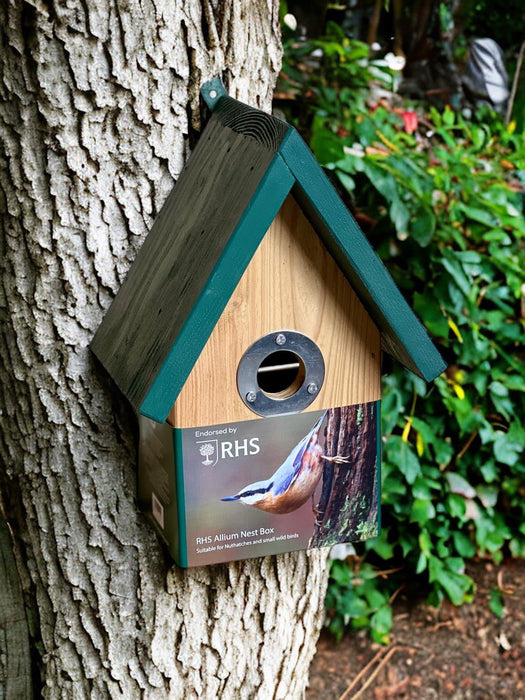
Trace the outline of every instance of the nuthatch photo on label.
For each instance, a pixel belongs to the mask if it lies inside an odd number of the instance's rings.
[[[274,514],[283,514],[292,512],[304,504],[313,495],[322,474],[324,460],[342,462],[347,462],[346,458],[330,458],[325,456],[319,442],[319,432],[328,411],[324,411],[310,431],[293,449],[283,463],[272,476],[265,480],[249,484],[235,495],[224,497],[221,501],[240,501],[246,504]]]

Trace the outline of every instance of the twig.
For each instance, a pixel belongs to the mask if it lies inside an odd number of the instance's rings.
[[[456,458],[456,461],[458,461],[463,457],[470,447],[474,440],[478,434],[478,430],[475,430],[470,436],[465,444],[458,454]]]
[[[385,651],[384,649],[380,649],[375,655],[361,670],[355,677],[344,693],[340,696],[339,700],[346,700],[349,692],[358,684],[362,677],[366,675],[368,671],[384,653]]]
[[[340,697],[339,700],[358,700],[362,694],[372,683],[380,671],[388,662],[396,652],[406,647],[403,645],[394,645],[383,655],[384,650],[380,650],[362,670],[357,675],[345,691]],[[376,667],[357,692],[351,696],[349,694],[374,665],[379,660]]]
[[[399,594],[400,593],[405,589],[407,584],[403,583],[398,587],[390,597],[388,602],[391,605]]]
[[[505,124],[508,125],[510,121],[511,117],[517,90],[518,83],[524,56],[525,52],[525,40],[521,46],[519,51],[517,63],[512,85],[511,92],[507,106],[506,114],[505,119]]]
[[[516,592],[515,591],[514,587],[505,587],[503,583],[503,569],[500,569],[497,575],[497,581],[498,589],[504,594],[508,595],[512,595]]]

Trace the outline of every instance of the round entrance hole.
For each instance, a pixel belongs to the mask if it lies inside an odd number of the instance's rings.
[[[281,329],[265,335],[254,342],[244,353],[239,362],[237,373],[237,386],[241,400],[251,411],[261,416],[274,416],[296,413],[305,409],[317,398],[324,382],[325,368],[322,354],[318,346],[308,337],[294,330]]]
[[[304,382],[306,374],[306,369],[303,361],[301,357],[295,353],[288,350],[279,350],[268,355],[260,364],[257,370],[257,382],[258,386],[263,393],[270,398],[279,400],[288,398],[292,396],[300,389]]]

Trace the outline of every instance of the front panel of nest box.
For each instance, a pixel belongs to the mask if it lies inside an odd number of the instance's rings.
[[[289,196],[262,241],[241,279],[187,380],[168,419],[172,426],[182,428],[253,419],[254,411],[238,391],[238,372],[241,359],[252,346],[264,337],[285,330],[297,332],[310,339],[319,349],[325,364],[324,382],[315,393],[309,410],[374,401],[380,399],[380,333],[339,268],[293,198]],[[281,413],[294,412],[293,401],[281,401]]]
[[[375,537],[379,530],[380,338],[377,329],[347,281],[294,200],[289,196],[248,266],[189,377],[165,426],[141,418],[140,500],[164,538],[177,562],[183,566],[197,566]]]

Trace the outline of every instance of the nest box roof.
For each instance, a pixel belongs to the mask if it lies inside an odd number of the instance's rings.
[[[254,253],[290,191],[381,331],[383,349],[413,372],[430,382],[445,369],[445,363],[381,262],[297,131],[286,123],[228,97],[219,78],[206,83],[200,92],[213,113],[192,155],[154,223],[123,284],[92,341],[91,348],[138,412],[160,422],[164,422],[198,357]]]

